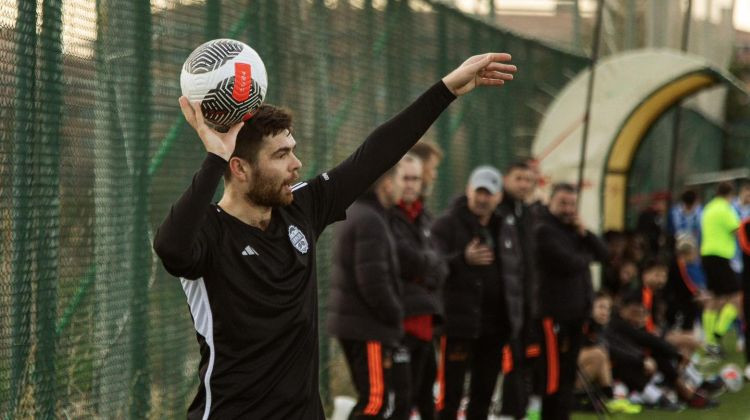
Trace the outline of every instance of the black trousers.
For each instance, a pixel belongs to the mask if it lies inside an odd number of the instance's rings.
[[[613,378],[623,382],[628,389],[634,391],[642,392],[651,379],[644,371],[643,365],[637,365],[617,363],[613,360],[612,374]]]
[[[465,378],[466,372],[470,373],[469,400],[466,415],[466,420],[487,420],[492,395],[502,366],[502,350],[507,341],[506,335],[485,335],[475,339],[443,337],[441,341],[441,349],[438,379],[440,390],[437,403],[438,418],[442,420],[456,420],[464,389]]]
[[[411,414],[413,393],[412,366],[413,361],[408,348],[403,344],[394,349],[392,354],[391,387],[393,394],[393,410],[388,420],[409,420]]]
[[[391,382],[392,358],[392,349],[377,341],[361,341],[340,339],[341,346],[344,352],[350,371],[353,383],[358,394],[358,399],[348,419],[378,419],[391,418],[394,403],[392,395],[394,395]]]
[[[511,417],[517,419],[523,419],[526,415],[526,410],[532,388],[532,382],[534,378],[534,367],[535,359],[527,359],[527,349],[520,338],[510,340],[509,344],[505,346],[503,357],[503,375],[502,402],[501,415]]]
[[[408,394],[408,411],[416,407],[422,420],[433,420],[435,417],[435,400],[433,391],[437,373],[437,358],[435,346],[432,341],[423,341],[409,334],[406,334],[403,341],[404,348],[409,352],[410,358],[410,362],[408,380],[408,391],[397,379],[394,385],[396,388],[398,401],[398,393]]]
[[[666,320],[668,325],[677,327],[684,331],[692,331],[695,322],[699,317],[701,313],[701,308],[697,303],[693,301],[691,297],[687,297],[684,299],[677,299],[669,304],[666,313]]]
[[[542,402],[542,420],[569,420],[573,402],[573,392],[577,370],[577,360],[583,339],[583,319],[559,321],[549,318],[544,318],[543,322],[545,359],[546,363],[546,387]]]

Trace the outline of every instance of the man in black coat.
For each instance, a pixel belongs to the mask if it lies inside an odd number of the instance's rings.
[[[423,191],[423,160],[409,152],[400,162],[403,190],[401,201],[389,211],[390,226],[395,239],[403,283],[402,303],[404,308],[404,333],[403,345],[409,354],[409,374],[402,383],[394,383],[396,390],[407,402],[404,413],[394,413],[408,417],[412,407],[416,406],[422,419],[434,419],[434,405],[433,388],[437,370],[437,363],[433,341],[434,330],[442,324],[443,306],[440,290],[448,272],[448,268],[443,258],[434,247],[430,239],[431,216],[425,211],[421,195]]]
[[[537,359],[533,358],[527,363],[528,348],[539,344],[541,340],[541,329],[539,325],[537,302],[537,283],[535,272],[533,240],[534,236],[533,228],[536,216],[526,203],[534,192],[535,174],[526,162],[515,162],[506,168],[503,179],[504,193],[497,211],[512,222],[507,225],[513,236],[518,238],[520,263],[513,276],[509,276],[509,267],[503,267],[506,272],[506,278],[513,279],[515,283],[505,284],[506,291],[512,291],[523,298],[516,301],[520,307],[515,311],[522,314],[520,321],[521,329],[509,338],[509,342],[504,351],[502,407],[501,415],[518,419],[526,417],[530,386],[533,382]]]
[[[590,315],[593,298],[593,291],[589,266],[592,261],[606,261],[607,253],[606,245],[592,233],[584,228],[577,211],[578,193],[575,187],[569,184],[558,184],[553,187],[547,214],[543,216],[535,230],[536,259],[539,271],[542,322],[545,344],[547,382],[542,404],[542,419],[569,419],[572,402],[578,355],[583,337],[582,329],[584,321]]]
[[[486,419],[492,394],[502,363],[502,348],[507,342],[511,328],[507,308],[501,267],[518,263],[512,257],[518,245],[511,236],[504,237],[500,234],[506,228],[506,219],[494,212],[502,198],[502,180],[499,171],[489,165],[475,168],[470,177],[465,196],[458,198],[448,212],[435,222],[432,232],[434,241],[449,263],[449,274],[443,289],[445,309],[445,334],[441,339],[441,352],[438,375],[439,391],[437,404],[438,418],[455,420],[463,393],[465,375],[469,370],[471,377],[466,419]]]
[[[358,400],[351,413],[351,419],[389,417],[395,408],[391,405],[393,391],[392,372],[393,359],[403,335],[403,307],[401,301],[402,287],[395,243],[388,224],[387,211],[399,200],[402,188],[399,163],[381,177],[368,192],[356,201],[347,212],[347,219],[339,224],[335,232],[332,279],[328,320],[328,330],[331,336],[338,338],[347,360],[354,385],[358,393]]]

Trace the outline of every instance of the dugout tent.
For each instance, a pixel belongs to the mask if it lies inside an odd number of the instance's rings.
[[[676,103],[700,91],[724,84],[737,85],[729,73],[713,66],[704,58],[667,49],[642,49],[607,57],[597,64],[594,83],[584,178],[584,190],[581,196],[582,218],[596,230],[625,229],[628,176],[638,147],[654,123]],[[547,186],[560,181],[576,182],[578,174],[587,88],[590,71],[586,69],[578,74],[563,90],[549,108],[537,131],[531,151],[539,161]]]

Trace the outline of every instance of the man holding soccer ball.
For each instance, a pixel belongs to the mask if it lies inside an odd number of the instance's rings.
[[[346,208],[415,144],[453,99],[483,85],[500,86],[512,79],[515,69],[506,53],[490,53],[471,57],[427,91],[403,111],[373,131],[353,154],[333,169],[305,182],[297,183],[301,163],[296,157],[291,117],[285,110],[264,104],[249,121],[232,126],[226,134],[212,130],[204,120],[199,104],[180,97],[180,105],[187,122],[196,130],[208,153],[190,186],[172,208],[156,234],[154,248],[168,272],[180,278],[189,303],[200,346],[200,387],[188,411],[188,418],[324,419],[318,388],[318,342],[316,260],[316,241],[326,226],[344,217]],[[217,205],[210,202],[222,176],[226,191]]]

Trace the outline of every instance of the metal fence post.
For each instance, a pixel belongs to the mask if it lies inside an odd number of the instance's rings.
[[[59,278],[60,190],[60,137],[62,121],[62,94],[63,82],[62,51],[62,0],[45,0],[42,5],[42,20],[40,40],[41,54],[41,66],[39,91],[40,109],[37,119],[39,138],[35,146],[35,172],[44,187],[35,192],[35,224],[39,230],[37,243],[36,340],[34,375],[35,387],[35,398],[37,413],[41,418],[53,418],[56,414],[56,373],[55,368],[56,348],[57,286]]]
[[[31,195],[31,187],[33,179],[33,169],[32,146],[35,140],[34,136],[35,106],[34,97],[37,68],[36,57],[37,36],[36,31],[36,0],[19,0],[16,27],[19,42],[16,46],[16,71],[15,126],[13,147],[12,226],[11,289],[12,298],[11,319],[11,337],[13,345],[11,350],[9,396],[6,418],[12,418],[19,399],[25,387],[26,368],[30,349],[30,317],[32,302],[32,269],[33,249],[31,241],[32,232]]]
[[[148,360],[148,313],[149,302],[148,285],[151,274],[151,249],[148,232],[149,221],[148,216],[150,194],[149,159],[149,148],[151,129],[151,61],[152,57],[151,44],[151,13],[149,0],[132,1],[136,19],[130,42],[134,53],[132,68],[134,72],[132,84],[123,86],[133,94],[123,96],[129,101],[128,108],[132,110],[132,121],[131,132],[126,138],[131,145],[130,152],[133,156],[132,181],[133,216],[132,227],[133,232],[130,263],[131,283],[130,313],[131,319],[130,336],[130,371],[131,397],[129,410],[131,419],[140,419],[147,416],[150,408],[150,384]]]

